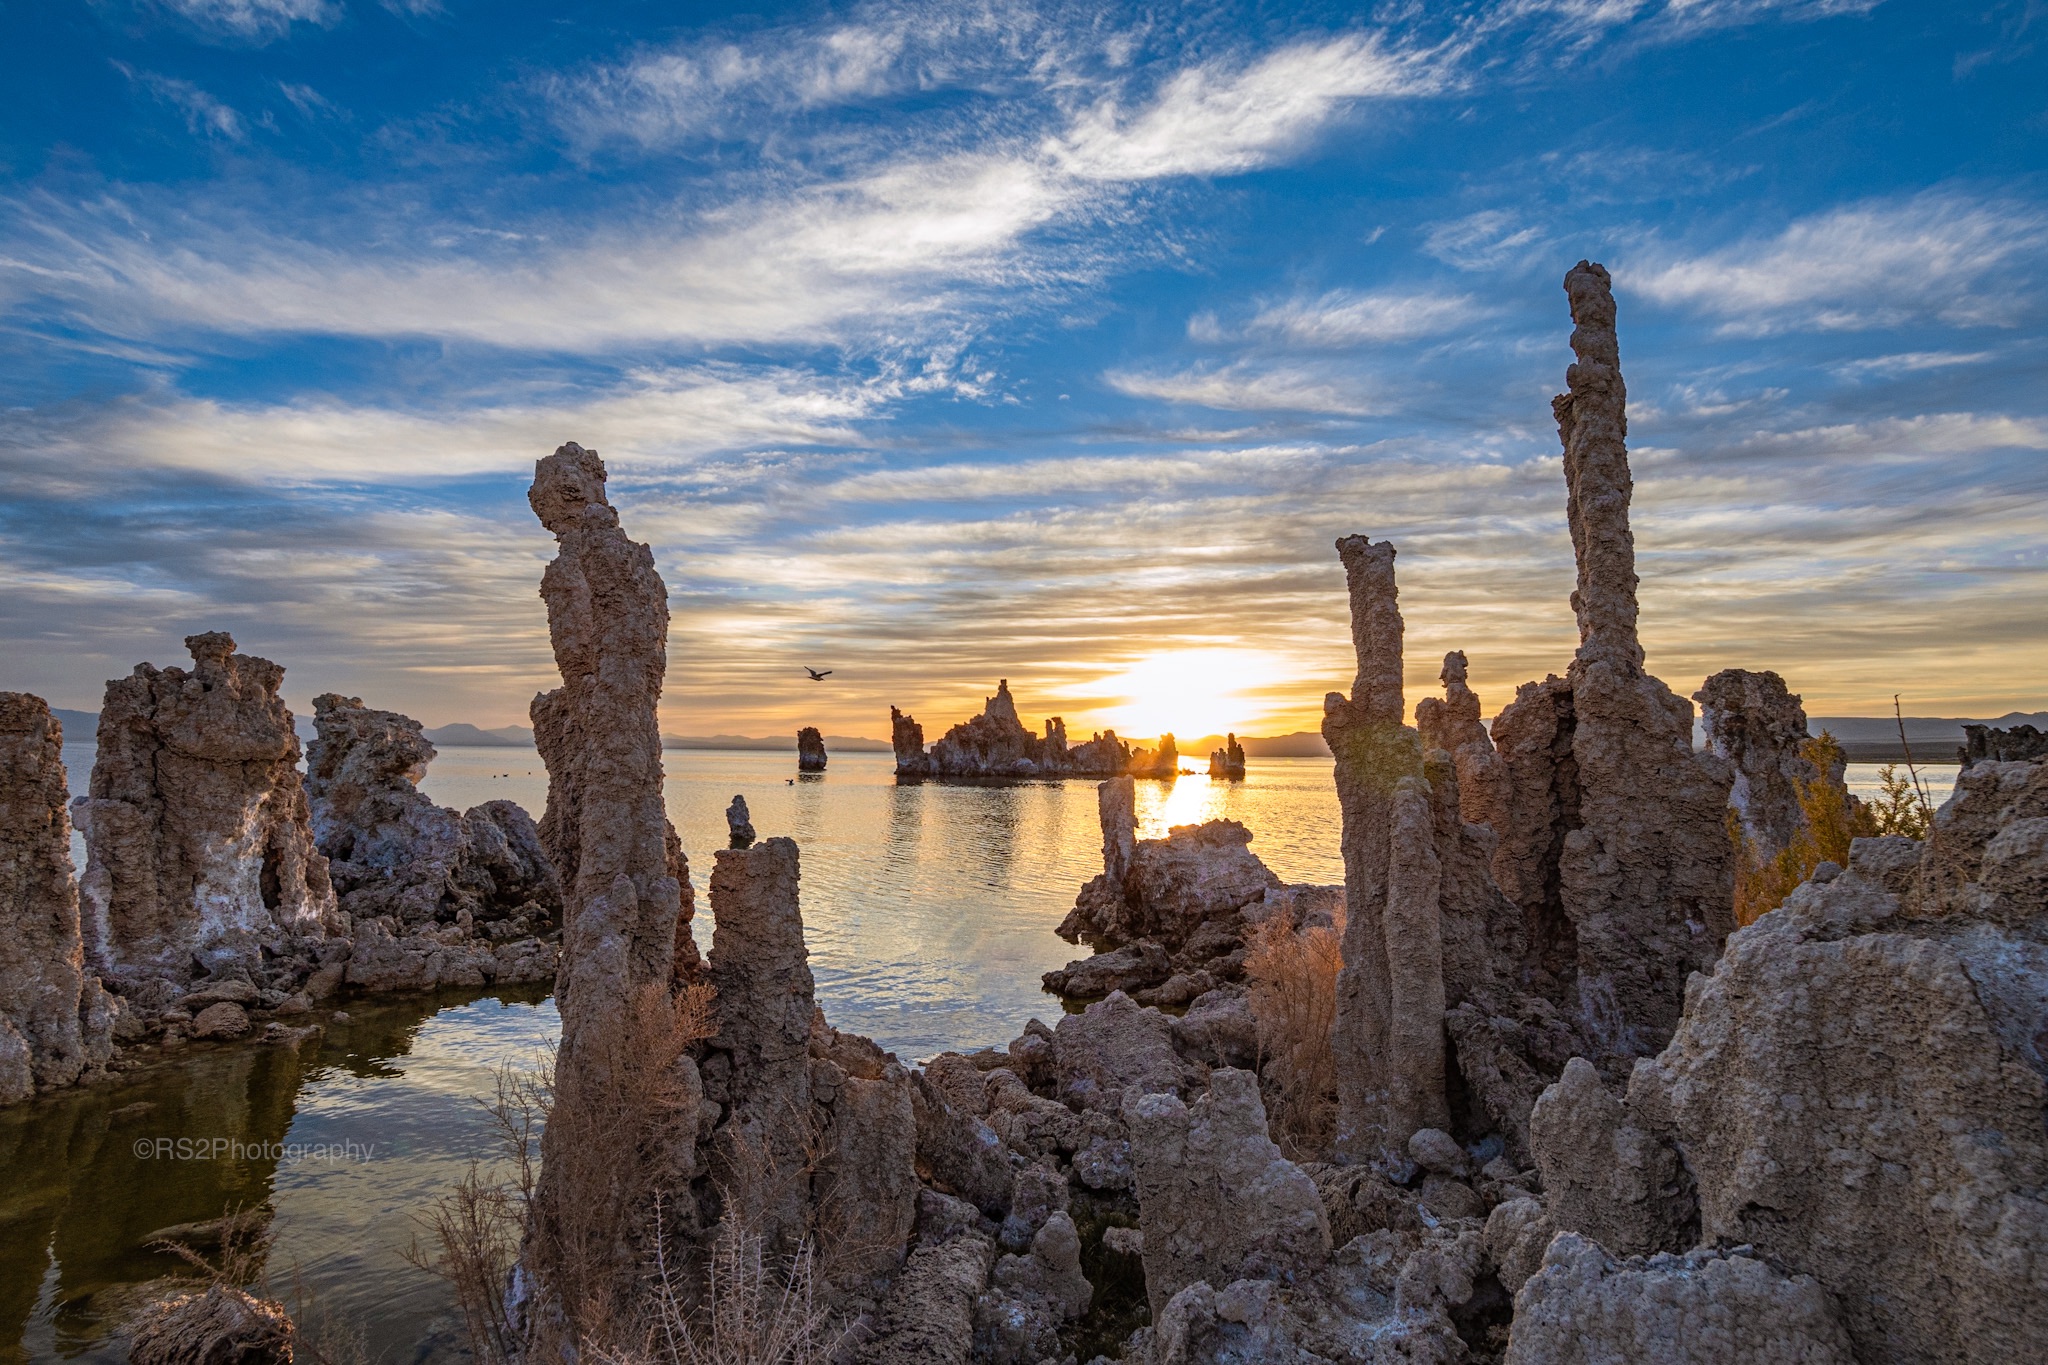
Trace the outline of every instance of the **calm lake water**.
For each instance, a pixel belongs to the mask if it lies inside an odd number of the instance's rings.
[[[152,1230],[266,1202],[276,1215],[271,1274],[280,1292],[296,1277],[324,1312],[359,1325],[380,1362],[456,1359],[464,1354],[452,1301],[437,1281],[404,1262],[422,1211],[475,1161],[493,1164],[501,1154],[484,1104],[499,1065],[533,1066],[559,1024],[544,990],[346,1004],[350,1015],[317,1049],[193,1048],[110,1084],[0,1112],[0,1361],[121,1360],[115,1327],[178,1263],[142,1246]],[[1050,1019],[1060,1010],[1037,979],[1078,952],[1051,932],[1100,862],[1094,783],[1082,781],[989,787],[895,784],[888,754],[839,754],[820,777],[796,777],[794,754],[669,750],[666,801],[691,857],[702,906],[712,850],[725,842],[724,805],[744,793],[760,834],[793,836],[803,849],[802,903],[820,1002],[836,1025],[867,1034],[913,1062],[945,1048],[1005,1043],[1034,1015]],[[1204,776],[1137,784],[1141,836],[1224,815],[1247,824],[1255,850],[1286,881],[1339,882],[1338,815],[1327,760],[1255,760],[1245,783],[1212,783]],[[545,802],[545,772],[532,749],[443,748],[423,786],[435,801],[460,808],[503,796],[538,814]],[[285,1147],[185,1160],[156,1155],[163,1139],[230,1139]],[[90,775],[92,745],[65,745],[74,793]],[[1876,768],[1852,765],[1851,789],[1876,792]],[[699,944],[709,947],[712,921],[706,907],[697,921]],[[1955,771],[1935,768],[1939,803]]]

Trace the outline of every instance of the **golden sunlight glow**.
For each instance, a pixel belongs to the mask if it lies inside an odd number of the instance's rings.
[[[1204,648],[1163,652],[1142,660],[1094,685],[1103,694],[1115,700],[1102,713],[1102,721],[1124,735],[1148,738],[1168,732],[1187,742],[1232,731],[1243,734],[1263,718],[1268,707],[1254,696],[1257,690],[1282,680],[1278,668],[1268,657],[1242,649]],[[1206,764],[1207,755],[1184,754],[1184,767],[1189,759]]]

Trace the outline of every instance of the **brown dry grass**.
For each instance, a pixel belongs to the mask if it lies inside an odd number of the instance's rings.
[[[1766,857],[1743,833],[1736,813],[1729,811],[1729,830],[1736,849],[1735,914],[1737,925],[1747,925],[1776,907],[1825,860],[1846,867],[1851,840],[1883,832],[1871,807],[1851,802],[1845,786],[1830,777],[1843,752],[1831,734],[1825,732],[1801,745],[1801,753],[1821,774],[1816,780],[1798,783],[1797,797],[1807,825],[1786,848]]]
[[[452,1284],[474,1349],[484,1365],[503,1365],[538,1347],[547,1355],[580,1342],[633,1334],[632,1323],[643,1317],[642,1267],[666,1254],[643,1240],[661,1233],[641,1220],[662,1189],[684,1183],[692,1160],[699,1094],[684,1081],[689,1069],[680,1065],[692,1045],[714,1034],[712,988],[699,983],[671,995],[663,985],[650,984],[598,1027],[578,1036],[573,1066],[557,1053],[535,1073],[501,1072],[494,1106],[507,1158],[507,1177],[488,1181],[476,1166],[425,1221],[431,1242],[414,1244],[409,1258]],[[515,1263],[524,1265],[524,1299],[516,1311],[507,1299]],[[548,1176],[543,1182],[536,1149],[545,1155]]]
[[[1274,919],[1248,933],[1245,967],[1251,1009],[1258,1026],[1262,1080],[1274,1135],[1291,1156],[1312,1157],[1327,1151],[1335,1132],[1336,1070],[1330,1039],[1335,1014],[1337,974],[1341,966],[1342,925],[1294,929]]]
[[[836,1358],[849,1338],[850,1328],[840,1323],[817,1301],[812,1243],[804,1240],[786,1264],[778,1264],[767,1252],[763,1234],[739,1211],[745,1201],[729,1200],[701,1281],[678,1268],[664,1250],[660,1200],[656,1202],[652,1243],[656,1250],[650,1280],[651,1309],[635,1345],[586,1343],[593,1357],[604,1365],[822,1365]]]
[[[201,1293],[156,1300],[130,1326],[136,1335],[131,1354],[138,1365],[150,1361],[191,1359],[241,1334],[263,1335],[273,1322],[282,1323],[272,1343],[306,1365],[368,1365],[369,1351],[360,1324],[328,1312],[293,1265],[288,1305],[273,1287],[267,1263],[275,1231],[267,1211],[229,1207],[220,1216],[213,1257],[178,1241],[157,1241],[151,1248],[178,1257],[205,1287]],[[165,1317],[166,1310],[180,1308],[174,1317]]]

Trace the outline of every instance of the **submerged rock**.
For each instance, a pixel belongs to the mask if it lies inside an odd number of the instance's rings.
[[[28,694],[0,692],[0,1105],[71,1084],[111,1059],[117,1004],[86,969],[80,911],[71,858],[67,775],[62,759],[62,727],[43,699]]]

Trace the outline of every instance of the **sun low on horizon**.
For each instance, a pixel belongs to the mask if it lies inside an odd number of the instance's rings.
[[[1277,659],[1251,650],[1220,647],[1166,649],[1122,665],[1090,686],[1090,693],[1107,701],[1092,712],[1101,724],[1123,735],[1150,739],[1170,732],[1181,742],[1230,733],[1255,734],[1286,709],[1298,709],[1298,698],[1273,701],[1268,690],[1285,681],[1285,672]]]

